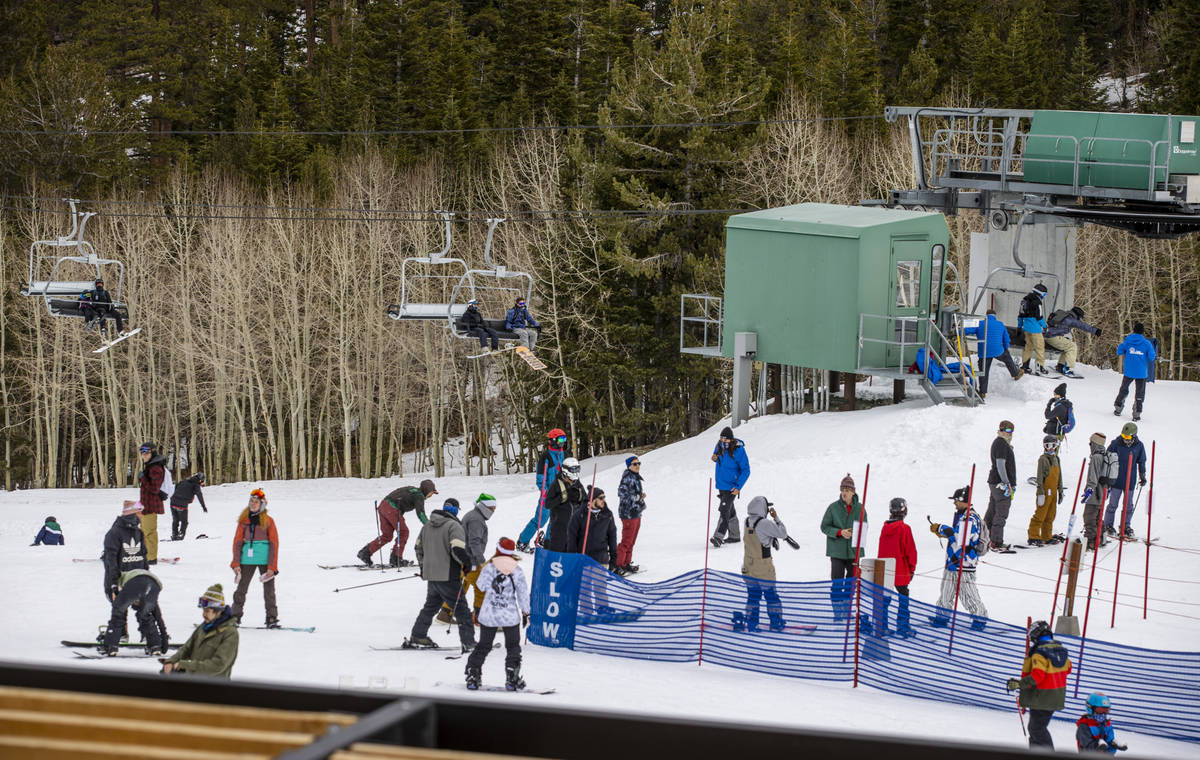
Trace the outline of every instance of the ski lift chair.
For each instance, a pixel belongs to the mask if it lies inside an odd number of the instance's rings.
[[[447,256],[452,243],[452,230],[451,221],[453,214],[449,212],[438,212],[444,222],[444,246],[438,251],[423,257],[411,257],[403,260],[401,270],[401,291],[400,302],[388,305],[386,314],[389,318],[397,320],[446,320],[451,323],[466,311],[466,304],[416,302],[412,300],[416,282],[423,280],[453,280],[457,282],[470,270],[462,259]],[[451,268],[448,274],[416,273],[410,272],[410,265],[417,264]]]
[[[19,288],[21,295],[42,298],[49,314],[55,317],[87,317],[79,302],[79,297],[85,292],[93,289],[95,280],[104,278],[104,268],[116,268],[116,288],[110,291],[113,300],[109,307],[119,312],[123,320],[128,320],[128,310],[122,299],[125,269],[121,261],[99,257],[91,243],[85,239],[86,223],[96,212],[81,212],[76,209],[77,199],[67,199],[72,213],[72,229],[67,235],[51,240],[34,241],[30,244],[28,283]],[[77,263],[93,269],[95,274],[91,280],[69,280],[63,267],[67,263]],[[48,268],[49,272],[47,279],[38,279]]]
[[[484,253],[486,269],[469,269],[460,279],[451,294],[451,309],[454,316],[448,321],[453,337],[478,341],[478,336],[470,334],[461,323],[461,317],[470,299],[477,299],[490,293],[489,303],[500,302],[506,312],[508,300],[520,297],[528,301],[532,293],[533,279],[529,273],[509,270],[504,266],[497,265],[490,258],[496,227],[506,219],[500,218],[490,218]],[[519,335],[506,329],[505,318],[485,318],[484,322],[496,333],[498,340],[509,341],[519,340]],[[493,279],[495,284],[486,284]],[[482,279],[483,283],[477,282],[477,278]]]

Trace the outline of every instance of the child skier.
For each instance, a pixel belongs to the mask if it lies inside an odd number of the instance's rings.
[[[897,497],[892,499],[889,505],[889,518],[882,527],[879,541],[878,554],[879,558],[894,558],[896,562],[894,585],[899,596],[899,605],[895,635],[905,638],[915,637],[917,632],[910,626],[909,603],[909,586],[917,564],[917,551],[911,529],[904,521],[907,511],[907,503],[905,499]],[[882,602],[882,608],[879,624],[886,630],[890,597],[884,596]]]
[[[65,541],[60,526],[54,516],[48,516],[45,520],[44,524],[35,537],[32,546],[43,545],[64,545]]]
[[[468,659],[465,670],[467,688],[473,690],[480,689],[483,664],[491,650],[497,630],[503,628],[506,648],[505,668],[506,676],[505,688],[509,691],[517,691],[526,687],[520,675],[521,660],[520,629],[528,624],[530,609],[529,589],[517,555],[516,543],[510,538],[504,537],[498,542],[495,553],[479,573],[477,584],[485,593],[483,604],[478,614],[480,629],[478,642]]]
[[[1110,711],[1111,703],[1109,697],[1099,692],[1095,692],[1088,696],[1085,702],[1087,712],[1078,719],[1076,735],[1077,747],[1080,752],[1106,752],[1113,755],[1119,750],[1126,750],[1127,746],[1116,741],[1114,732],[1110,720]]]
[[[190,477],[179,482],[175,487],[169,499],[172,517],[172,541],[184,540],[188,524],[188,514],[189,506],[193,499],[198,499],[203,511],[208,513],[201,487],[205,484],[205,475],[201,472],[197,472]]]
[[[1028,528],[1027,538],[1029,546],[1042,546],[1054,542],[1053,525],[1057,506],[1064,498],[1065,490],[1062,480],[1061,465],[1057,454],[1060,438],[1050,433],[1043,438],[1044,452],[1037,462],[1036,489],[1036,507]]]

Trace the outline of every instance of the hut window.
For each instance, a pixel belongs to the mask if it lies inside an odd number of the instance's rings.
[[[896,265],[896,284],[895,307],[910,309],[920,307],[921,260],[899,261]]]

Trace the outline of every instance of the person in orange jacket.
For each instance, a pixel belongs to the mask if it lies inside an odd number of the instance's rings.
[[[248,588],[256,570],[261,574],[266,612],[265,627],[270,628],[280,628],[274,581],[278,571],[278,536],[274,520],[267,514],[265,493],[260,489],[254,489],[250,495],[248,506],[241,514],[233,543],[233,555],[231,563],[236,584],[232,616],[240,623]]]

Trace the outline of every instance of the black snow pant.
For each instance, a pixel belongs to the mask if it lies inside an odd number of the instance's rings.
[[[979,385],[978,389],[980,393],[985,394],[988,392],[988,385],[990,369],[993,359],[998,360],[1005,365],[1008,370],[1011,377],[1015,378],[1019,372],[1015,362],[1009,353],[1006,351],[995,357],[988,357],[983,360],[983,370],[979,379]]]
[[[719,519],[713,535],[718,538],[726,539],[732,542],[740,541],[740,528],[736,512],[734,501],[736,497],[730,490],[721,490],[718,492],[719,498]]]
[[[1003,484],[989,484],[990,490],[989,504],[982,521],[988,526],[990,534],[990,540],[993,546],[1004,545],[1004,530],[1011,509],[1012,501],[1011,495],[1005,496]]]
[[[506,670],[520,667],[522,660],[522,651],[520,645],[520,625],[505,626],[501,629],[493,626],[487,626],[481,625],[478,643],[468,658],[466,668],[468,672],[480,670],[493,647],[494,638],[498,630],[503,630],[506,650],[505,665]]]
[[[147,645],[157,649],[161,644],[160,630],[155,612],[160,589],[159,585],[152,577],[141,575],[133,578],[122,588],[113,602],[110,620],[103,644],[107,647],[115,647],[120,640],[127,616],[127,611],[131,606],[135,608],[139,628]]]
[[[1028,730],[1030,747],[1044,746],[1053,749],[1054,745],[1051,734],[1048,730],[1048,725],[1053,715],[1053,711],[1049,710],[1029,709],[1029,723]]]
[[[411,632],[411,639],[423,638],[427,636],[435,615],[445,602],[448,607],[452,606],[454,617],[458,622],[461,644],[465,647],[475,647],[474,625],[471,611],[463,594],[460,579],[443,581],[427,581],[427,597],[423,606],[419,612]]]
[[[488,340],[490,337],[491,349],[495,351],[498,347],[498,335],[495,330],[487,327],[474,327],[469,332],[473,337],[477,337],[480,341],[481,349],[486,349],[488,346]]]
[[[97,304],[83,307],[85,318],[85,324],[88,324],[95,320],[99,319],[102,327],[105,318],[111,318],[115,320],[118,332],[123,332],[123,319],[118,309],[112,307],[104,304]]]
[[[1143,406],[1145,396],[1146,384],[1146,378],[1133,378],[1125,376],[1122,380],[1119,391],[1114,402],[1114,407],[1118,412],[1123,409],[1129,391],[1130,383],[1135,384],[1133,412],[1133,416],[1140,416]]]
[[[170,506],[172,518],[172,540],[182,540],[185,536],[188,524],[188,507],[171,504]]]

